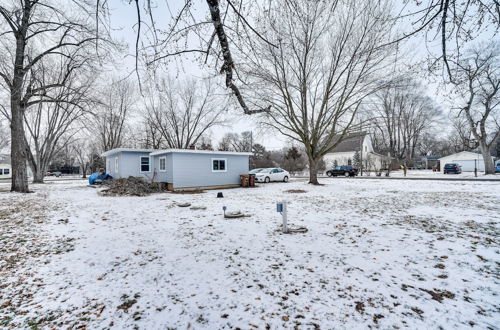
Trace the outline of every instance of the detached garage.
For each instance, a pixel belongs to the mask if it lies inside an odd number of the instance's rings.
[[[439,159],[440,163],[441,172],[443,172],[445,164],[450,163],[456,163],[461,167],[463,172],[473,172],[476,165],[479,172],[480,171],[484,171],[485,169],[483,157],[480,153],[476,153],[467,151],[463,151],[458,153],[443,157]]]

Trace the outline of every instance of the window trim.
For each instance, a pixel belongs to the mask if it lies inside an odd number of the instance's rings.
[[[115,163],[114,170],[116,174],[119,174],[119,157],[115,157]]]
[[[227,163],[227,158],[211,158],[211,162],[210,164],[212,172],[216,173],[220,173],[227,172],[227,167],[228,161]],[[214,169],[213,165],[214,161],[220,161],[223,160],[225,164],[225,169],[223,170],[214,170]]]
[[[139,169],[140,173],[147,173],[151,172],[151,157],[149,156],[139,156]],[[142,171],[142,158],[148,158],[148,170],[146,171]]]
[[[167,166],[166,162],[167,158],[166,156],[161,156],[163,157],[159,157],[159,165],[158,163],[159,172],[166,172],[167,170]],[[165,167],[162,171],[161,164],[161,160],[165,160]]]

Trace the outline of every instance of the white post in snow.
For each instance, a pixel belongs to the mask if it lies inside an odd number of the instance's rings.
[[[283,210],[282,214],[283,220],[283,231],[284,233],[288,233],[289,232],[287,224],[287,202],[285,201],[283,201]]]

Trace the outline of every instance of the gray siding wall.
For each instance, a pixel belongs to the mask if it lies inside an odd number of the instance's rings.
[[[110,174],[113,178],[119,177],[118,176],[115,166],[115,157],[118,157],[118,163],[120,160],[120,153],[115,153],[106,157],[105,168],[106,173]]]
[[[149,156],[149,152],[119,152],[106,157],[106,172],[115,178],[126,178],[130,176],[143,177],[149,180],[152,176],[153,171],[153,167],[151,163],[151,156],[150,159],[150,172],[140,172],[140,157],[145,156]],[[118,172],[116,171],[115,164],[115,158],[118,158]]]
[[[154,170],[156,170],[156,177],[155,182],[163,182],[172,183],[173,177],[172,171],[173,167],[173,158],[171,153],[168,154],[152,156],[154,166]],[[166,157],[166,172],[160,172],[159,167],[159,161],[161,157]]]
[[[181,188],[211,186],[236,184],[240,184],[240,175],[248,173],[249,169],[249,156],[245,155],[204,154],[184,153],[172,153],[173,177],[173,184],[174,188]],[[221,158],[226,159],[227,172],[212,172],[212,158]]]

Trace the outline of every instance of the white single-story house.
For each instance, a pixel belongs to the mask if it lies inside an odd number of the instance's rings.
[[[370,135],[365,132],[358,132],[349,134],[334,148],[332,152],[326,154],[323,158],[328,169],[335,166],[352,165],[354,164],[355,157],[359,157],[362,162],[363,168],[368,171],[377,171],[390,166],[391,161],[390,157],[379,154],[374,151]],[[333,140],[333,145],[340,139],[340,135],[336,135]]]
[[[253,153],[245,152],[233,152],[185,149],[170,149],[162,150],[118,148],[106,152],[101,155],[106,158],[106,172],[115,178],[125,178],[131,176],[142,177],[151,182],[165,183],[169,190],[192,188],[206,189],[211,188],[233,187],[240,186],[240,174],[247,174],[249,170],[249,157]]]
[[[446,156],[439,159],[440,163],[441,172],[443,172],[445,164],[450,163],[456,163],[461,166],[462,170],[466,172],[469,171],[473,171],[477,165],[477,171],[484,171],[485,167],[483,158],[482,154],[473,152],[465,151],[460,152]]]

